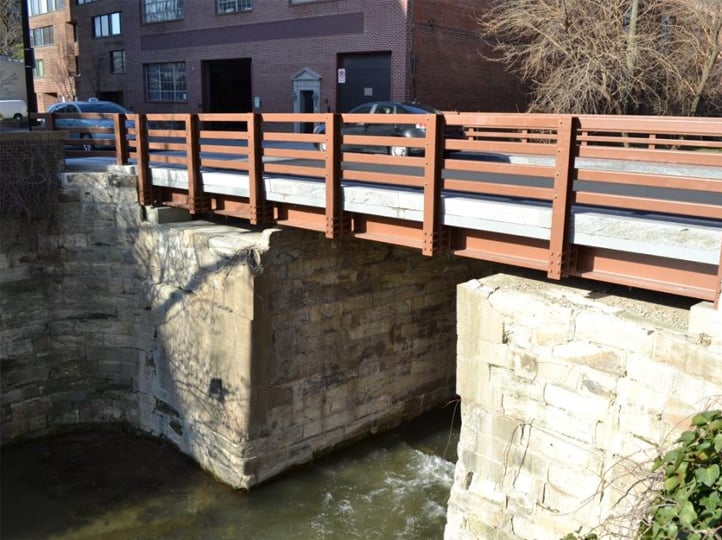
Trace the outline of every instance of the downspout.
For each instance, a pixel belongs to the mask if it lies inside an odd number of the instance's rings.
[[[414,5],[414,0],[407,0],[406,16],[407,32],[405,57],[406,67],[406,84],[404,101],[415,101],[417,97],[416,92],[416,65],[415,36]]]

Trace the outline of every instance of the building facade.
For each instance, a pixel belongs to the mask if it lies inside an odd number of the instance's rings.
[[[388,99],[400,101],[416,100],[444,110],[487,111],[524,110],[524,90],[500,65],[484,60],[474,15],[485,2],[469,0],[28,0],[37,69],[35,83],[40,111],[54,101],[94,97],[116,101],[137,112],[344,112],[365,101]]]

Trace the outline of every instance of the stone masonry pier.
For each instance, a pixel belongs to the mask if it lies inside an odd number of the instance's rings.
[[[457,389],[461,397],[462,429],[454,485],[451,493],[445,537],[450,540],[556,540],[581,528],[587,533],[593,526],[603,538],[631,538],[637,526],[632,510],[639,501],[639,478],[649,477],[654,457],[669,450],[694,413],[722,407],[722,314],[707,303],[673,306],[670,298],[635,299],[513,276],[499,274],[463,284],[458,289],[458,337]]]
[[[2,407],[2,444],[99,423],[129,425],[153,435],[167,438],[219,479],[239,489],[249,487],[342,444],[408,420],[455,397],[455,288],[459,283],[491,273],[493,266],[479,261],[456,258],[426,258],[415,250],[362,241],[331,241],[317,233],[279,229],[253,230],[239,226],[195,221],[167,222],[188,216],[171,209],[144,209],[137,205],[136,176],[118,173],[63,173],[60,202],[47,219],[32,223],[4,219],[0,243],[0,356]]]

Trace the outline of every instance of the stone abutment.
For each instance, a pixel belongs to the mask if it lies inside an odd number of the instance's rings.
[[[462,428],[454,483],[449,503],[445,536],[449,540],[556,540],[580,529],[587,533],[593,528],[600,538],[633,538],[646,504],[660,486],[650,478],[654,458],[672,448],[681,431],[689,427],[692,415],[705,410],[722,408],[722,315],[706,303],[673,307],[670,298],[635,299],[500,274],[462,284],[458,290],[458,340],[457,388],[462,400]]]
[[[473,260],[425,257],[414,250],[361,241],[331,241],[314,232],[273,228],[263,230],[199,221],[163,222],[179,215],[174,209],[143,209],[136,204],[136,178],[121,171],[110,173],[62,173],[59,203],[46,218],[29,222],[4,218],[0,254],[0,364],[2,379],[2,444],[97,423],[127,425],[169,440],[219,479],[237,488],[248,488],[332,448],[398,424],[455,397],[455,287],[463,281],[490,273],[492,266]]]

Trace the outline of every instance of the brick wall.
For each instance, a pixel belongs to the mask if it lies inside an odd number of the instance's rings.
[[[444,110],[497,112],[502,111],[523,112],[526,108],[526,87],[501,64],[486,59],[490,52],[481,41],[476,18],[490,1],[466,0],[415,0],[413,16],[414,21],[412,53],[415,68],[412,78],[412,95],[420,101]]]

